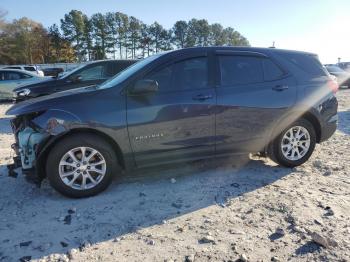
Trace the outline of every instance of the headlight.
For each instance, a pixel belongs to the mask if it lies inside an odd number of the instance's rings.
[[[31,92],[31,90],[26,88],[24,89],[23,89],[20,91],[16,92],[16,96],[18,97],[19,96],[28,96]]]

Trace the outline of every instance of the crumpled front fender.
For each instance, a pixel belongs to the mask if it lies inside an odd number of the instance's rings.
[[[81,123],[81,120],[75,115],[69,112],[62,110],[54,109],[50,109],[45,112],[32,120],[33,123],[40,128],[41,128],[42,131],[54,136],[68,131],[73,127],[71,126]]]

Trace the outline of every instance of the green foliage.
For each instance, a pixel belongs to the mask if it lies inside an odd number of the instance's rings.
[[[168,30],[156,21],[150,25],[145,24],[137,18],[120,12],[96,13],[90,17],[77,10],[72,10],[60,20],[60,26],[54,24],[46,30],[41,24],[26,18],[15,20],[11,23],[6,23],[4,19],[6,12],[0,10],[0,64],[23,63],[41,63],[64,62],[104,59],[111,57],[118,59],[141,58],[159,52],[179,48],[198,46],[249,46],[248,40],[237,31],[230,27],[225,28],[218,23],[210,24],[204,19],[192,19],[187,22],[182,20],[176,22],[172,28]]]

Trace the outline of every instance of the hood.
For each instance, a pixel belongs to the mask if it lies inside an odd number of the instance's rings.
[[[49,83],[51,83],[58,80],[56,78],[48,77],[43,77],[42,79],[34,80],[34,82],[29,82],[31,83],[20,85],[12,91],[17,92],[25,88],[30,88],[30,89],[38,87],[43,87],[47,85]]]
[[[14,105],[6,111],[6,115],[21,115],[48,110],[49,109],[64,109],[64,104],[68,105],[71,102],[77,101],[81,101],[85,97],[89,96],[93,93],[101,91],[97,89],[96,90],[96,86],[89,86],[87,87],[78,88],[56,93],[50,94],[52,95],[42,96],[37,98],[29,99]]]

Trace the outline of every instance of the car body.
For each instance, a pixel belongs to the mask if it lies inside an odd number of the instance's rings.
[[[22,70],[10,69],[0,69],[0,100],[12,100],[13,96],[13,90],[18,87],[22,85],[33,83],[37,83],[41,81],[44,81],[46,78],[37,75],[27,71]]]
[[[33,65],[12,65],[14,66],[9,66],[2,68],[5,69],[14,69],[19,70],[28,71],[32,73],[36,74],[40,76],[44,76],[44,75],[43,71],[38,68],[37,66]]]
[[[60,74],[64,72],[63,68],[57,67],[47,67],[49,68],[45,68],[41,71],[43,71],[45,76],[47,76],[58,77],[59,75]]]
[[[336,65],[325,65],[326,68],[328,72],[336,77],[340,87],[345,87],[350,88],[350,73],[344,70]]]
[[[118,170],[207,158],[218,156],[256,152],[266,153],[279,164],[290,167],[302,164],[310,157],[315,145],[327,139],[335,132],[337,124],[337,100],[334,94],[338,88],[314,54],[276,49],[240,47],[203,47],[183,49],[151,56],[135,64],[99,86],[74,89],[18,103],[8,110],[7,114],[17,116],[11,121],[17,143],[13,147],[20,156],[17,160],[25,171],[41,179],[47,175],[52,186],[60,192],[71,197],[81,197],[94,195],[106,188],[113,174],[119,174]]]
[[[108,79],[126,68],[132,64],[136,62],[136,60],[101,60],[99,61],[89,62],[83,64],[71,71],[63,73],[62,75],[56,78],[51,78],[44,82],[20,87],[14,90],[15,101],[20,101],[31,98],[51,94],[53,93],[86,86],[101,84]]]

